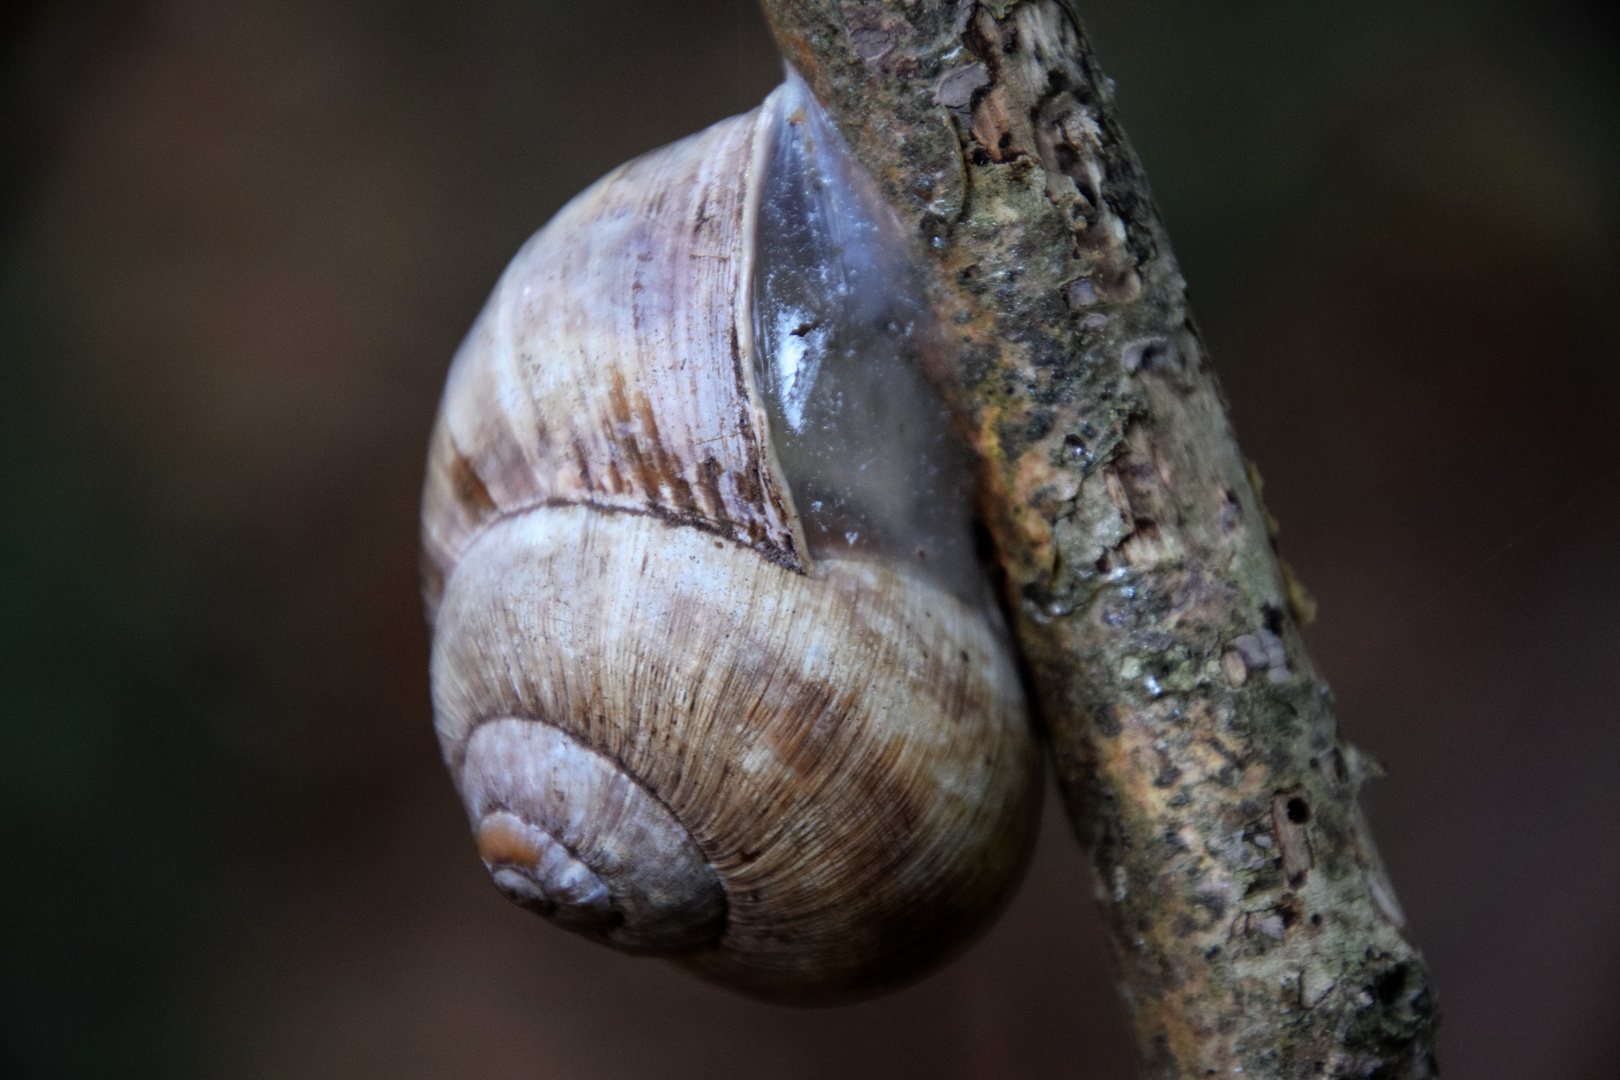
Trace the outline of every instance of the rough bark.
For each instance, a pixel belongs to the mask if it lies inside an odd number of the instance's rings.
[[[982,454],[984,515],[1005,576],[1006,596],[1074,824],[1091,857],[1147,1076],[1432,1077],[1435,997],[1354,798],[1369,763],[1337,738],[1330,690],[1316,675],[1297,630],[1310,601],[1277,558],[1257,476],[1241,457],[1141,167],[1112,112],[1112,93],[1073,11],[1054,0],[763,0],[781,48],[829,110],[937,270],[932,287],[952,357],[944,379]]]

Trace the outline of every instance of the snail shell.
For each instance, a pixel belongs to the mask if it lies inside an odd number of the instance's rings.
[[[695,972],[757,996],[789,1002],[832,1002],[916,975],[956,949],[1006,897],[1027,856],[1036,807],[1036,760],[1014,664],[972,548],[962,455],[918,366],[932,344],[895,227],[801,82],[792,77],[759,108],[618,168],[567,205],[515,257],[453,362],[431,445],[423,511],[425,592],[433,628],[432,681],[437,733],[492,878],[505,895],[561,925],[628,952],[668,955]]]

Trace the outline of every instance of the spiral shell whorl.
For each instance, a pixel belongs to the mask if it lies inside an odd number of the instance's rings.
[[[431,447],[423,509],[424,586],[434,630],[432,676],[436,730],[493,880],[509,897],[562,925],[626,951],[665,953],[704,976],[773,1001],[834,1002],[915,976],[961,946],[1008,894],[1028,853],[1038,804],[1037,759],[1013,662],[984,588],[948,566],[978,572],[944,437],[942,409],[912,366],[916,300],[878,295],[900,262],[874,256],[889,232],[858,222],[831,240],[813,233],[755,261],[760,206],[819,205],[807,220],[865,197],[853,189],[823,198],[848,170],[826,157],[833,134],[800,84],[788,83],[758,109],[616,169],[562,210],[516,257],[453,362]],[[791,256],[833,261],[861,245],[871,258],[819,307],[778,284],[795,280]],[[822,398],[795,399],[791,418],[760,387],[755,311],[765,311],[775,381]],[[779,379],[800,349],[827,348],[819,369]],[[804,169],[762,195],[768,161]],[[773,417],[796,425],[795,442],[773,442]],[[834,333],[797,340],[807,325],[833,326]]]
[[[713,944],[725,922],[725,898],[718,879],[677,819],[619,766],[561,730],[546,723],[500,717],[477,726],[469,738],[462,770],[464,800],[477,826],[479,851],[497,884],[511,899],[562,924],[627,951],[669,953]]]
[[[794,573],[692,529],[673,528],[647,515],[607,514],[587,508],[544,508],[499,523],[478,540],[451,577],[440,611],[433,666],[436,716],[475,823],[504,810],[559,837],[608,883],[602,860],[512,792],[602,785],[594,770],[609,762],[653,797],[641,805],[674,815],[721,883],[726,899],[724,930],[711,951],[693,953],[686,963],[765,996],[798,999],[842,995],[914,973],[962,939],[1003,896],[1024,856],[1031,819],[1033,756],[1012,664],[977,614],[949,593],[871,562],[825,564],[815,578]],[[480,740],[524,726],[559,745],[593,776],[552,782],[569,764],[486,753]],[[673,880],[667,869],[638,868],[634,874]]]

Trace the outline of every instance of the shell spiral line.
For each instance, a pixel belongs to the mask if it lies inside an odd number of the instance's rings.
[[[744,993],[796,1004],[838,1002],[914,978],[961,948],[1007,898],[1028,856],[1038,805],[1038,761],[1009,644],[972,549],[968,467],[921,369],[938,343],[895,226],[803,85],[791,77],[758,109],[619,167],[566,206],[515,257],[454,360],[432,438],[423,507],[424,584],[433,633],[432,680],[437,734],[493,881],[514,902],[619,950],[660,955]]]

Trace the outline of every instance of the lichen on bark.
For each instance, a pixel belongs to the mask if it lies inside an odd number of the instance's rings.
[[[1156,1077],[1432,1077],[1435,994],[1355,801],[1358,784],[1375,766],[1338,739],[1329,688],[1317,677],[1298,632],[1310,600],[1277,558],[1255,471],[1241,457],[1170,246],[1077,14],[1058,0],[764,0],[782,52],[806,79],[933,263],[931,296],[949,336],[948,367],[937,374],[980,453],[982,513],[998,554],[1006,597],[1074,825],[1091,858],[1146,1073]]]

